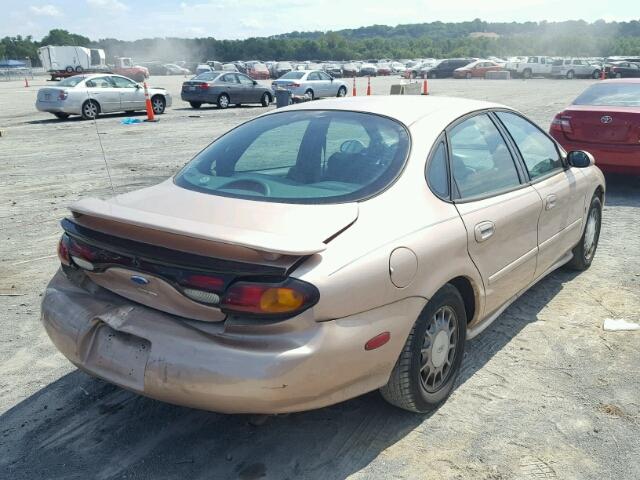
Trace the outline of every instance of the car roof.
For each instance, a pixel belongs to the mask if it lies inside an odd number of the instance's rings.
[[[470,112],[492,108],[509,108],[499,104],[483,101],[453,97],[437,96],[396,95],[390,96],[375,95],[371,96],[338,98],[327,99],[317,102],[306,102],[279,109],[268,113],[272,114],[284,111],[301,110],[335,110],[352,111],[377,114],[393,118],[408,126],[426,117],[431,117],[444,127],[458,118]]]
[[[613,84],[622,83],[640,83],[640,78],[623,78],[617,79],[610,79],[602,80],[595,84],[606,84],[615,83]]]

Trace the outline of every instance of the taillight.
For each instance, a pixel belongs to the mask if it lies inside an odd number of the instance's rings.
[[[60,91],[58,97],[59,100],[65,100],[68,96],[68,92],[63,90],[64,91]]]
[[[562,113],[556,115],[551,124],[551,129],[556,131],[560,131],[564,133],[572,133],[572,127],[570,121],[571,117],[563,115]]]
[[[69,237],[65,234],[63,234],[60,239],[57,249],[57,253],[61,263],[66,266],[71,266],[71,260],[69,252]]]
[[[250,282],[241,281],[231,285],[222,298],[220,306],[222,310],[228,313],[237,313],[264,316],[290,316],[300,313],[314,305],[319,300],[319,293],[315,287],[305,282],[295,279],[288,279],[280,283],[272,283]]]

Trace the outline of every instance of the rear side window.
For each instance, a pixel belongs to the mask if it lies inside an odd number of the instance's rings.
[[[288,203],[333,203],[361,200],[379,192],[394,181],[405,163],[411,141],[406,128],[396,121],[377,115],[345,111],[316,111],[310,110],[275,113],[247,122],[223,136],[197,155],[173,180],[178,186],[208,194],[247,199]]]
[[[447,166],[447,161],[446,146],[444,141],[440,141],[437,146],[432,156],[427,168],[427,180],[428,184],[434,193],[441,198],[449,198],[449,178]]]
[[[454,184],[463,199],[471,197],[484,196],[514,188],[521,184],[514,161],[508,148],[498,129],[486,114],[480,114],[466,120],[453,127],[449,134],[451,149],[451,167]]]
[[[563,168],[562,161],[554,143],[533,124],[521,117],[515,114],[506,112],[496,112],[497,116],[509,132],[515,143],[523,159],[530,176],[532,180]]]

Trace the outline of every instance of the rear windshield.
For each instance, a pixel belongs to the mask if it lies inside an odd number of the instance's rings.
[[[292,71],[287,73],[280,77],[280,78],[285,79],[301,79],[305,74],[305,72],[301,71]]]
[[[68,87],[74,87],[87,78],[87,77],[79,75],[77,76],[72,76],[60,81],[57,86]]]
[[[579,105],[608,106],[631,106],[633,107],[640,106],[640,83],[602,83],[591,86],[575,99],[574,104]]]
[[[175,183],[180,187],[214,195],[286,203],[334,203],[362,200],[384,189],[394,180],[404,165],[411,143],[407,130],[398,122],[377,115],[344,111],[294,111],[272,114],[247,122],[218,139],[202,151],[175,176]]]

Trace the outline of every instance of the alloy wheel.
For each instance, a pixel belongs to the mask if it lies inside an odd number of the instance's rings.
[[[437,310],[432,317],[425,334],[421,351],[421,358],[420,379],[422,388],[430,393],[438,391],[442,385],[446,383],[451,373],[456,352],[458,321],[455,311],[449,305],[444,305]]]

